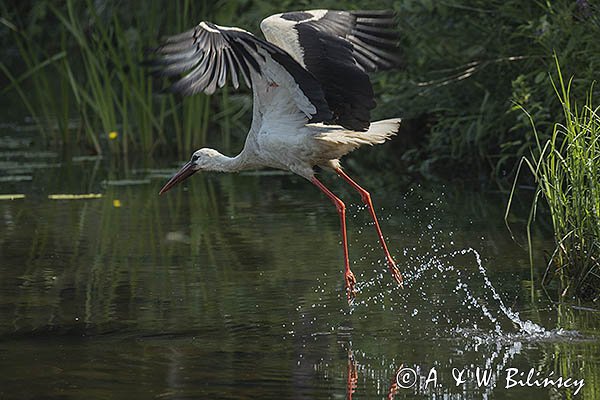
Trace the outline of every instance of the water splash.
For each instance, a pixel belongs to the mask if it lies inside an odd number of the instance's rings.
[[[482,277],[486,287],[491,292],[492,296],[497,302],[501,310],[507,318],[509,318],[514,324],[518,325],[521,331],[529,335],[546,335],[551,333],[543,327],[528,320],[522,320],[519,315],[519,313],[514,311],[507,307],[495,288],[489,279],[483,266],[480,254],[475,250],[471,248],[460,251],[461,254],[470,253],[474,255],[478,266],[479,271]],[[502,333],[499,330],[498,333]]]
[[[502,314],[494,316],[492,311],[484,304],[480,302],[470,289],[468,285],[461,277],[462,274],[458,273],[456,289],[463,291],[467,299],[472,306],[479,309],[491,322],[495,324],[495,332],[498,334],[504,334],[499,321],[501,317],[507,317],[513,324],[519,328],[519,331],[528,335],[548,335],[551,333],[541,326],[529,320],[522,320],[518,313],[507,307],[490,280],[483,265],[481,257],[478,251],[472,248],[468,248],[460,250],[441,256],[434,260],[440,271],[457,271],[452,265],[445,264],[441,261],[446,258],[450,258],[459,255],[465,255],[470,254],[474,256],[479,273],[484,283],[484,287],[491,296],[496,302]]]
[[[405,277],[405,289],[400,289],[390,278],[385,259],[381,255],[381,249],[373,237],[375,233],[363,206],[348,206],[348,216],[353,219],[364,218],[364,222],[351,239],[352,268],[358,281],[358,297],[349,308],[345,306],[345,294],[338,279],[334,287],[324,288],[327,279],[320,280],[314,292],[322,294],[310,307],[315,311],[332,312],[326,309],[329,295],[337,295],[340,314],[351,316],[354,322],[386,317],[385,327],[379,324],[379,330],[390,329],[408,334],[434,338],[479,337],[494,342],[553,340],[571,339],[577,336],[576,332],[542,327],[538,322],[524,318],[510,306],[489,277],[487,262],[477,247],[477,241],[483,250],[491,241],[481,234],[474,237],[465,236],[472,228],[473,221],[468,221],[466,231],[454,232],[458,224],[453,221],[447,221],[448,213],[443,210],[447,205],[444,193],[432,195],[428,201],[418,196],[417,207],[397,206],[391,215],[386,215],[385,210],[378,210],[383,222],[392,219],[392,215],[401,221],[396,227],[396,244],[403,243],[401,251],[394,256]],[[404,199],[420,195],[409,192]],[[465,239],[467,245],[458,242]]]
[[[498,338],[547,339],[559,336],[575,337],[577,333],[560,329],[549,330],[534,322],[523,318],[506,304],[491,281],[483,264],[482,258],[478,251],[472,248],[467,248],[443,254],[428,254],[429,258],[425,260],[419,257],[421,261],[416,269],[405,273],[405,289],[396,288],[390,281],[386,269],[376,269],[377,276],[372,279],[358,283],[357,287],[362,294],[349,310],[351,314],[362,308],[380,305],[382,309],[386,308],[385,298],[391,296],[397,299],[390,307],[404,308],[406,316],[412,318],[414,328],[420,315],[430,319],[434,326],[440,327],[439,321],[445,321],[451,332],[460,336],[472,336],[475,332],[487,335],[493,334]],[[475,270],[457,267],[453,261],[459,256],[472,256],[476,266]],[[441,287],[432,285],[432,281],[439,282],[441,278],[449,286],[454,286],[450,292]],[[487,332],[476,321],[483,318],[491,323],[491,330]],[[476,294],[472,287],[481,286],[480,294]],[[453,310],[449,308],[454,300],[458,306]],[[511,331],[510,326],[514,327],[517,331]],[[457,318],[452,318],[452,310]],[[448,296],[449,292],[456,296]]]

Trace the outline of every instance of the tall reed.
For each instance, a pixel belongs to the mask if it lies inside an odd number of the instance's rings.
[[[145,49],[157,43],[160,31],[164,36],[188,29],[202,19],[211,19],[216,9],[205,2],[182,1],[171,7],[165,7],[165,2],[158,0],[146,2],[143,8],[130,9],[128,5],[117,6],[86,0],[82,1],[66,0],[63,4],[47,3],[50,14],[56,21],[52,28],[58,27],[60,42],[54,46],[60,48],[56,54],[49,54],[48,46],[41,45],[38,37],[16,23],[11,24],[16,45],[25,67],[25,73],[15,74],[8,65],[0,64],[0,71],[5,74],[12,84],[1,93],[16,92],[37,124],[43,137],[60,145],[83,144],[89,145],[98,153],[105,149],[126,155],[133,150],[147,155],[174,150],[181,156],[206,143],[208,129],[223,127],[226,134],[230,134],[239,107],[229,107],[228,95],[220,93],[211,98],[202,94],[183,99],[170,94],[159,93],[168,83],[155,79],[141,63],[146,56]],[[81,131],[87,132],[85,136],[79,136]],[[213,109],[224,111],[218,114]]]
[[[556,276],[561,280],[561,294],[574,294],[580,298],[595,301],[600,293],[600,135],[600,107],[594,105],[592,96],[593,84],[589,91],[584,106],[578,107],[571,97],[572,78],[566,83],[563,77],[557,58],[555,56],[558,81],[552,80],[552,84],[562,106],[565,122],[555,123],[550,138],[544,142],[540,140],[540,135],[531,116],[524,110],[530,120],[536,144],[529,158],[523,158],[519,168],[525,163],[538,184],[531,208],[527,229],[530,257],[532,265],[531,226],[536,216],[539,199],[543,198],[548,206],[554,232],[555,248],[546,267],[544,282]],[[518,177],[518,172],[510,196],[506,214],[508,216]]]

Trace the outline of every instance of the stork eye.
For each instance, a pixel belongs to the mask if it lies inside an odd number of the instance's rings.
[[[197,155],[193,155],[191,161],[194,162],[200,157]]]

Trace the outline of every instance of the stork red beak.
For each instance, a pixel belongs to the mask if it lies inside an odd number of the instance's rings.
[[[169,190],[178,183],[186,179],[198,171],[193,168],[193,164],[190,162],[188,162],[166,183],[160,191],[158,195],[161,195]]]

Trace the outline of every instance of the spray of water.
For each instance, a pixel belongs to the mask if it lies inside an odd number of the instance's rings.
[[[400,289],[387,282],[389,278],[385,269],[378,270],[377,276],[358,285],[359,290],[366,295],[352,305],[349,312],[353,313],[363,307],[372,307],[378,305],[386,309],[385,296],[392,296],[398,298],[391,307],[402,308],[402,302],[412,303],[403,317],[411,316],[414,321],[413,327],[419,324],[416,319],[422,314],[432,315],[431,319],[434,323],[444,318],[448,328],[456,334],[473,337],[474,331],[481,335],[495,335],[497,340],[502,337],[513,340],[517,338],[532,340],[555,339],[560,336],[573,337],[577,335],[575,332],[558,329],[549,330],[534,322],[524,319],[507,305],[492,283],[483,264],[482,258],[478,251],[471,247],[442,254],[429,255],[429,259],[421,261],[415,269],[405,273],[406,289]],[[456,267],[453,261],[457,256],[472,256],[477,268],[464,269]],[[430,282],[441,279],[455,287],[449,292],[442,286],[432,286],[439,289],[441,293],[433,291]],[[488,320],[492,327],[491,331],[485,332],[476,321],[482,319]],[[451,317],[452,313],[443,307],[455,303],[464,310],[455,310],[456,319]],[[477,293],[472,289],[478,287]],[[417,300],[421,304],[414,304]]]

